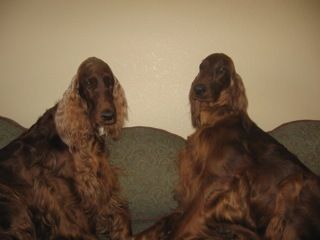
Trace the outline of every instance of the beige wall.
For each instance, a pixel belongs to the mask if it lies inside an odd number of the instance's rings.
[[[233,0],[219,1],[211,0],[177,1],[170,0],[84,1],[25,1],[0,0],[0,115],[11,117],[25,126],[30,126],[43,112],[57,101],[67,87],[79,64],[88,56],[96,56],[107,61],[125,88],[130,108],[128,126],[144,125],[161,128],[185,137],[192,132],[187,97],[191,81],[197,73],[200,61],[209,54],[216,52],[225,52],[233,58],[238,72],[242,77],[246,86],[249,100],[249,111],[253,119],[265,130],[269,130],[286,121],[301,119],[320,119],[319,97],[320,87],[319,71],[320,67],[320,1],[273,0],[269,1],[250,0]]]

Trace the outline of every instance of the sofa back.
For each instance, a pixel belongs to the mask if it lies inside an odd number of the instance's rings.
[[[106,140],[111,154],[111,162],[119,168],[120,174],[120,181],[123,191],[123,195],[128,200],[132,218],[133,232],[138,232],[153,224],[156,220],[167,214],[176,207],[176,202],[173,200],[174,196],[173,192],[177,181],[177,163],[178,154],[185,145],[185,140],[181,137],[166,131],[149,127],[128,127],[124,129],[119,141]],[[270,134],[297,156],[302,162],[318,175],[320,175],[320,121],[303,120],[286,123],[280,126],[270,132]],[[24,128],[15,122],[9,119],[0,117],[0,149],[24,131]]]
[[[290,151],[296,155],[305,165],[315,173],[320,176],[320,121],[316,120],[300,120],[298,121],[294,121],[283,124],[271,131],[269,133],[281,143]]]
[[[24,131],[25,131],[25,128],[16,122],[8,118],[0,116],[0,149],[4,147],[6,145],[11,141],[17,137]]]
[[[155,222],[156,220],[169,213],[176,207],[176,203],[173,199],[173,193],[177,178],[177,170],[176,161],[178,153],[182,150],[185,145],[185,140],[179,136],[159,129],[148,127],[129,127],[122,130],[121,138],[117,141],[108,140],[108,144],[111,154],[110,159],[112,163],[120,168],[120,181],[124,196],[128,199],[132,220],[132,229],[136,233],[146,228]]]

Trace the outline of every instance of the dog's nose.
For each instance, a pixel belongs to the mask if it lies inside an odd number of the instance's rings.
[[[203,84],[198,84],[193,87],[193,88],[196,95],[199,96],[203,95],[206,91],[206,86]]]
[[[112,110],[107,110],[103,112],[102,111],[101,116],[102,118],[107,121],[113,120],[115,116],[115,112]]]

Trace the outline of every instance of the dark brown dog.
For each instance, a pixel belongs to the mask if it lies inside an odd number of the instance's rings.
[[[320,239],[320,178],[309,170],[291,153],[287,149],[268,134],[259,128],[249,117],[247,113],[247,100],[242,80],[235,70],[233,62],[229,57],[223,54],[212,54],[202,61],[200,71],[191,86],[190,95],[192,122],[197,131],[188,138],[186,149],[181,154],[179,164],[179,183],[177,189],[177,198],[179,205],[177,211],[137,237],[137,239],[255,239],[290,240],[305,239],[312,240]]]
[[[127,239],[131,234],[129,216],[126,202],[120,198],[116,171],[109,165],[102,133],[106,132],[114,138],[118,137],[126,117],[127,107],[123,90],[107,64],[101,60],[93,57],[86,60],[81,64],[75,77],[61,100],[53,107],[46,111],[32,127],[0,151],[0,239],[20,240],[43,239],[97,239],[97,235],[107,235],[112,239]]]

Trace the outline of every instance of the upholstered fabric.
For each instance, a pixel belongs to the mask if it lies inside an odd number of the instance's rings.
[[[270,132],[270,134],[274,137],[281,143],[290,151],[296,155],[302,162],[314,172],[318,175],[320,175],[320,121],[314,120],[301,120],[299,121],[295,121],[283,124]]]
[[[155,221],[171,211],[176,205],[173,199],[173,191],[177,179],[176,164],[179,151],[184,147],[185,143],[184,139],[176,135],[159,129],[144,127],[130,127],[123,130],[120,140],[116,141],[108,141],[111,156],[110,158],[114,165],[120,167],[121,171],[120,180],[124,196],[129,200],[129,205],[133,222],[133,228],[134,232],[138,232],[150,225]]]
[[[4,117],[0,117],[0,149],[6,145],[12,140],[22,133],[25,129],[20,125],[14,121],[10,119]]]
[[[124,129],[119,141],[113,141],[108,139],[107,143],[111,156],[111,161],[115,166],[119,167],[120,175],[120,181],[123,192],[123,196],[128,199],[132,220],[133,231],[136,233],[146,228],[152,224],[158,219],[167,214],[177,206],[173,198],[173,193],[177,178],[177,168],[176,164],[179,152],[185,146],[185,140],[177,135],[158,129],[147,127],[129,127]],[[291,151],[312,170],[320,176],[320,121],[311,121],[296,121],[287,123],[282,125],[270,132],[270,134]],[[24,131],[24,128],[12,120],[0,117],[0,149]]]

